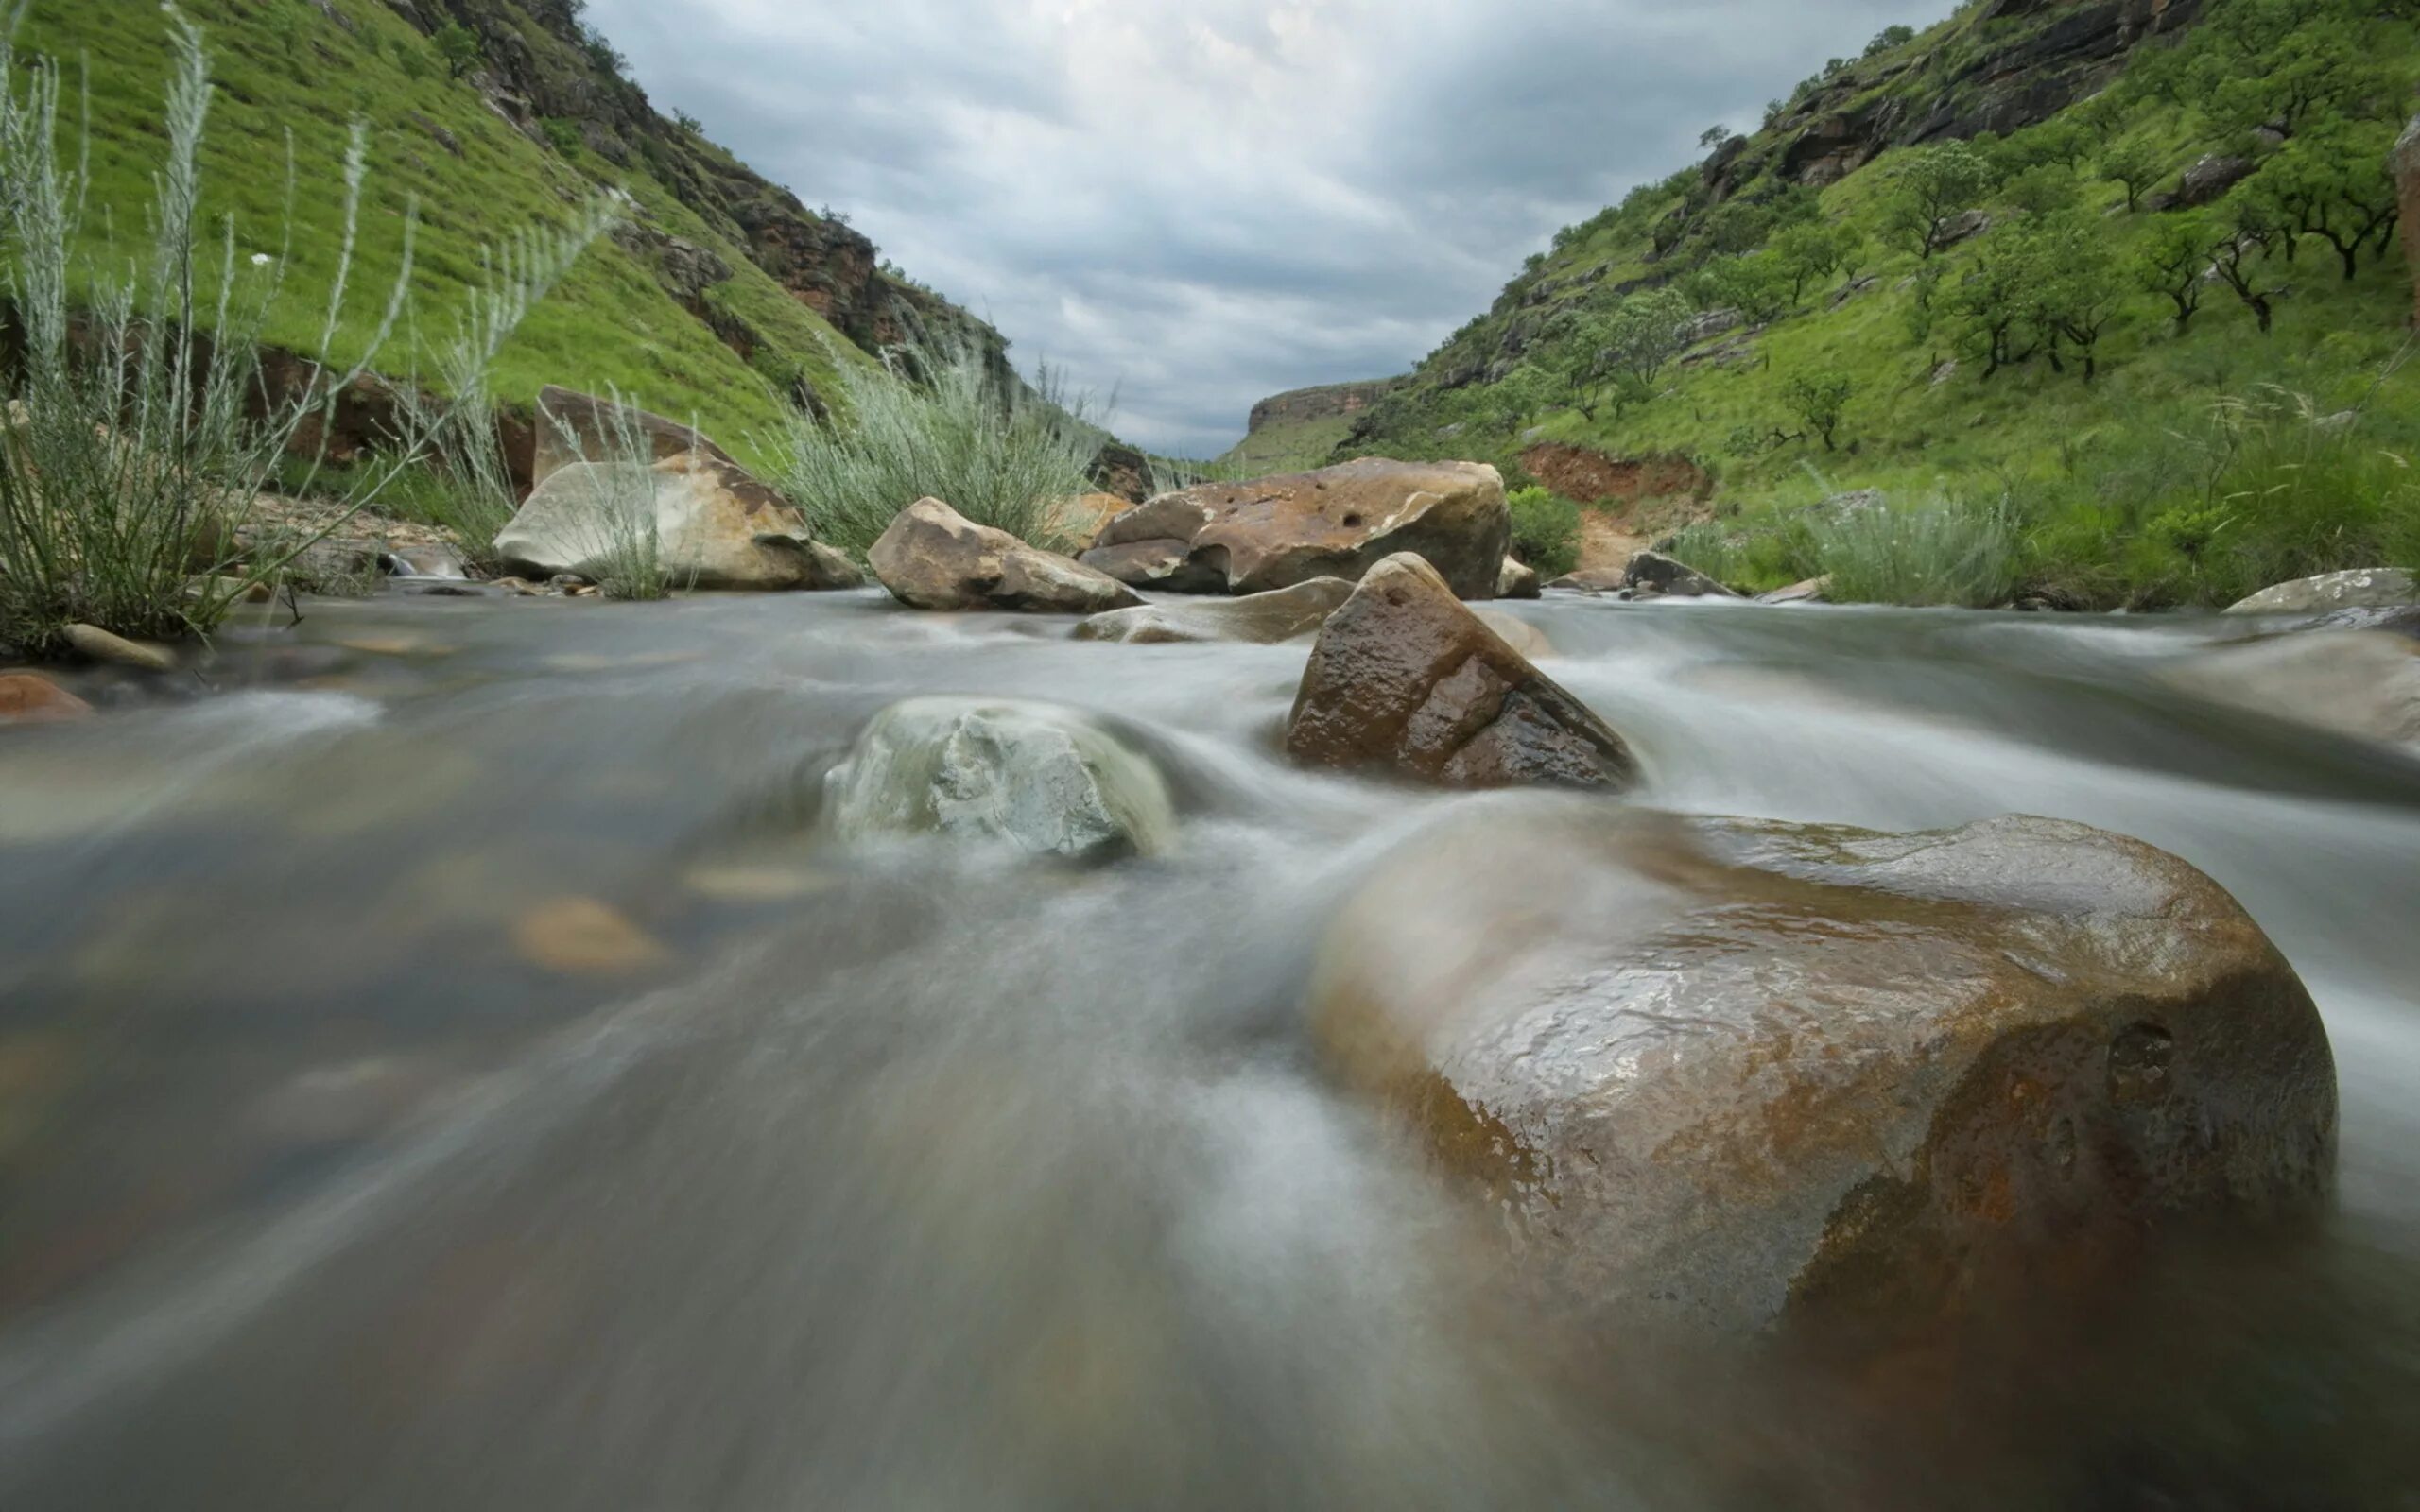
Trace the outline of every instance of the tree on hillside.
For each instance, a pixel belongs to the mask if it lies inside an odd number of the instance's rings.
[[[431,41],[453,78],[461,79],[478,68],[483,60],[482,44],[477,34],[459,22],[449,22],[435,33]]]
[[[2127,287],[2122,269],[2107,236],[2079,211],[2045,217],[2032,231],[2036,242],[2031,300],[2033,320],[2044,336],[2053,369],[2062,367],[2060,342],[2067,343],[2081,360],[2083,381],[2092,383],[2099,371],[2098,347],[2103,335],[2122,310]]]
[[[2137,254],[2135,269],[2137,285],[2169,300],[2174,308],[2174,331],[2180,336],[2186,334],[2197,311],[2212,272],[2212,230],[2206,218],[2195,213],[2165,218]]]
[[[1885,226],[1896,242],[1928,260],[1945,247],[1945,227],[1951,217],[1971,207],[1992,185],[1992,170],[1983,156],[1967,144],[1952,142],[1910,150],[1891,171],[1891,197],[1885,212]]]
[[[1913,41],[1916,35],[1913,28],[1905,25],[1892,25],[1871,40],[1864,50],[1863,57],[1872,58]]]
[[[2399,83],[2390,66],[2366,49],[2346,17],[2323,7],[2305,5],[2298,9],[2308,13],[2290,26],[2295,8],[2239,0],[2213,21],[2215,44],[2204,54],[2199,77],[2200,96],[2213,120],[2240,130],[2272,126],[2291,139],[2311,125],[2343,114],[2367,99],[2394,96]]]
[[[1845,406],[1855,388],[1850,379],[1839,373],[1796,373],[1784,382],[1782,390],[1784,401],[1810,433],[1820,438],[1826,453],[1837,451],[1836,438]]]
[[[2125,189],[2125,208],[2131,213],[2139,210],[2141,196],[2166,176],[2166,162],[2159,154],[2140,144],[2118,143],[2103,150],[2097,163],[2097,169],[2101,178],[2118,182]]]
[[[2259,332],[2266,336],[2273,330],[2275,299],[2281,290],[2268,283],[2261,265],[2267,252],[2286,236],[2266,206],[2256,199],[2243,202],[2208,249],[2213,273],[2254,313]]]
[[[1737,310],[1749,322],[1763,325],[1782,318],[1796,303],[1794,275],[1775,251],[1768,250],[1711,261],[1690,282],[1690,291],[1700,306],[1709,309],[1727,308]]]
[[[1610,304],[1582,310],[1573,325],[1566,347],[1570,354],[1567,377],[1582,413],[1594,420],[1601,404],[1609,399],[1617,413],[1651,399],[1663,371],[1684,348],[1692,310],[1681,292],[1668,287],[1635,292]]]
[[[2037,296],[2042,268],[2043,245],[2035,224],[2029,218],[1997,229],[1981,240],[1976,257],[1945,293],[1945,307],[1956,323],[1956,342],[1963,354],[1984,364],[1983,378],[1989,379],[2001,369],[2029,360],[2038,348]]]
[[[2361,249],[2376,237],[2382,252],[2399,213],[2398,190],[2385,164],[2394,132],[2381,126],[2340,122],[2312,129],[2288,143],[2241,191],[2263,208],[2270,221],[2279,229],[2289,263],[2297,240],[2314,235],[2327,242],[2339,255],[2345,281],[2356,277]]]
[[[1773,235],[1768,249],[1789,279],[1790,306],[1800,304],[1810,285],[1834,275],[1853,261],[1863,248],[1864,234],[1845,222],[1815,221],[1785,227]]]

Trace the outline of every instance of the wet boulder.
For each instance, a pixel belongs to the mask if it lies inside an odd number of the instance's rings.
[[[1581,569],[1547,583],[1547,588],[1591,593],[1605,593],[1622,591],[1627,588],[1626,569],[1600,567]]]
[[[1533,784],[1621,789],[1634,782],[1638,768],[1625,742],[1573,696],[1542,674],[1458,599],[1440,574],[1419,556],[1402,554],[1379,563],[1324,625],[1314,646],[1287,726],[1287,749],[1303,763],[1346,769],[1389,771],[1447,787],[1486,788]]]
[[[927,497],[900,511],[868,555],[878,581],[905,605],[931,611],[995,610],[1018,612],[1094,614],[1141,605],[1142,599],[1119,581],[1064,557],[1031,546],[1004,531],[968,521],[943,502]]]
[[[2409,571],[2381,567],[2341,571],[2274,585],[2228,607],[2227,613],[2322,613],[2356,608],[2394,608],[2420,603],[2420,585]]]
[[[1140,644],[1203,642],[1280,643],[1311,634],[1351,595],[1355,585],[1339,578],[1321,577],[1288,588],[1227,599],[1144,605],[1096,615],[1078,624],[1076,639]]]
[[[1496,597],[1512,599],[1534,599],[1541,596],[1541,579],[1535,570],[1511,557],[1506,557],[1499,573]]]
[[[1471,610],[1475,617],[1521,657],[1531,660],[1557,654],[1555,646],[1545,632],[1528,622],[1501,610],[1481,608]]]
[[[1662,553],[1645,549],[1633,555],[1623,572],[1623,585],[1642,596],[1703,597],[1735,598],[1741,596],[1711,576]]]
[[[2168,670],[2167,679],[2173,685],[2216,701],[2365,739],[2420,748],[2420,640],[2380,629],[2349,629],[2287,633],[2202,654]]]
[[[1600,1320],[1751,1332],[1789,1320],[1919,1329],[2006,1286],[2088,1285],[2165,1225],[2255,1224],[2312,1211],[2331,1192],[2338,1109],[2331,1052],[2311,998],[2273,945],[2224,890],[2180,859],[2135,841],[2067,822],[2013,817],[1945,833],[1899,835],[1764,821],[1685,818],[1539,795],[1505,796],[1461,813],[1382,860],[1327,933],[1308,1001],[1313,1031],[1335,1074],[1391,1111],[1505,1224],[1522,1272],[1548,1297]]]
[[[1427,558],[1459,596],[1478,600],[1495,596],[1512,532],[1500,474],[1493,467],[1462,462],[1414,463],[1367,458],[1318,471],[1240,483],[1210,483],[1159,496],[1109,521],[1081,560],[1130,584],[1176,592],[1253,593],[1332,576],[1357,581],[1381,559],[1408,551]]]
[[[1078,711],[1040,702],[926,696],[892,705],[875,717],[824,782],[824,824],[848,843],[912,835],[937,835],[1042,855],[1086,858],[1166,851],[1173,843],[1178,824],[1167,783],[1155,765],[1093,718]]]
[[[845,555],[809,541],[804,518],[787,502],[732,462],[703,450],[676,453],[648,464],[631,460],[565,463],[549,472],[493,542],[496,556],[517,574],[543,578],[566,574],[599,581],[615,576],[621,563],[652,550],[674,583],[708,589],[811,590],[858,586],[861,577]]]

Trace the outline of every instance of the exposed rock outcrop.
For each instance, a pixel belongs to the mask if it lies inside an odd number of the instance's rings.
[[[1493,598],[1512,533],[1501,479],[1494,468],[1473,463],[1410,463],[1367,458],[1318,471],[1240,483],[1212,483],[1165,494],[1111,521],[1080,560],[1125,582],[1176,592],[1253,593],[1330,576],[1357,580],[1379,560],[1401,551],[1424,556],[1462,598]]]
[[[2133,840],[2070,823],[2020,817],[1912,836],[1748,820],[1689,819],[1528,795],[1463,813],[1382,861],[1330,931],[1310,998],[1311,1026],[1340,1076],[1393,1110],[1508,1223],[1516,1255],[1548,1292],[1599,1317],[1736,1331],[1843,1316],[1918,1330],[2011,1288],[2087,1285],[2167,1223],[2250,1222],[2310,1211],[2331,1190],[2338,1108],[2330,1046],[2309,995],[2273,945],[2226,892],[2183,861]]]
[[[1715,479],[1690,457],[1669,454],[1620,458],[1580,446],[1541,442],[1521,453],[1521,467],[1555,493],[1583,504],[1634,503],[1648,499],[1674,497],[1703,498],[1711,495]]]
[[[1164,851],[1174,843],[1178,823],[1166,783],[1156,766],[1087,715],[1050,704],[933,696],[909,700],[882,711],[860,735],[848,757],[826,776],[824,823],[845,841],[929,834],[1031,853],[1080,858]]]
[[[1537,784],[1621,790],[1635,782],[1638,767],[1626,743],[1573,696],[1539,672],[1465,606],[1426,560],[1406,553],[1380,562],[1325,624],[1313,649],[1288,723],[1287,748],[1298,761],[1345,769],[1388,771],[1446,787],[1485,788]]]
[[[1320,577],[1289,588],[1233,598],[1147,605],[1098,614],[1079,624],[1074,634],[1080,640],[1147,644],[1218,642],[1276,644],[1314,633],[1353,593],[1355,585],[1340,578]]]
[[[2341,571],[2272,586],[2227,608],[2227,613],[2321,613],[2346,609],[2397,607],[2420,603],[2420,586],[2409,571],[2384,567]]]
[[[1277,394],[1258,402],[1250,412],[1248,430],[1254,435],[1272,425],[1305,422],[1359,415],[1391,392],[1405,380],[1396,378],[1322,386]]]
[[[902,603],[925,610],[997,610],[1016,612],[1093,614],[1141,605],[1142,599],[1116,579],[1063,557],[1027,544],[1007,532],[970,522],[942,501],[927,498],[902,510],[868,554],[876,577]]]

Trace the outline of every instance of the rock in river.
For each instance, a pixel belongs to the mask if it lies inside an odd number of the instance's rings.
[[[1739,594],[1707,575],[1668,556],[1651,550],[1634,553],[1624,570],[1624,585],[1646,596],[1738,598]]]
[[[2356,736],[2420,749],[2420,641],[2375,628],[2289,633],[2221,648],[2193,658],[2168,671],[2169,682],[2214,700]]]
[[[1048,704],[959,697],[925,697],[895,704],[878,714],[824,781],[825,822],[844,841],[928,833],[1009,846],[1031,853],[1080,857],[1163,852],[1173,844],[1178,823],[1166,782],[1155,765],[1081,712]]]
[[[1569,693],[1544,676],[1455,597],[1444,579],[1422,558],[1405,553],[1379,563],[1327,622],[1315,644],[1288,724],[1287,747],[1299,761],[1344,768],[1385,768],[1449,787],[1481,788],[1536,784],[1623,789],[1634,781],[1637,767],[1624,741]]]
[[[2397,607],[2420,602],[2420,586],[2410,572],[2384,567],[2342,571],[2275,585],[2228,607],[2227,613],[2319,613],[2354,608]]]
[[[497,557],[518,571],[542,578],[568,573],[594,581],[609,581],[632,552],[653,548],[675,583],[712,589],[833,589],[857,586],[862,578],[844,554],[808,540],[804,518],[789,504],[731,461],[702,450],[678,453],[647,465],[634,461],[571,462],[549,472],[493,542]]]
[[[0,725],[62,722],[90,718],[95,713],[90,703],[47,679],[33,673],[11,672],[0,675]]]
[[[1321,577],[1288,588],[1229,599],[1146,605],[1098,614],[1080,623],[1074,631],[1077,639],[1133,643],[1232,642],[1275,644],[1313,633],[1352,593],[1355,585],[1340,578]]]
[[[1428,559],[1461,598],[1495,598],[1512,534],[1501,477],[1493,467],[1463,462],[1410,463],[1367,458],[1315,472],[1239,483],[1210,483],[1159,496],[1111,520],[1080,559],[1130,584],[1179,592],[1253,593],[1330,576],[1355,580],[1390,555],[1411,551]]]
[[[2082,1283],[2168,1222],[2250,1221],[2308,1211],[2331,1191],[2338,1111],[2331,1052],[2313,1003],[2281,954],[2229,895],[2192,867],[2146,844],[2067,822],[2013,817],[1945,833],[1895,835],[1764,821],[1687,818],[1525,794],[1468,809],[1384,859],[1330,929],[1309,1001],[1314,1031],[1334,1070],[1408,1122],[1435,1158],[1499,1207],[1530,1277],[1597,1316],[1746,1331],[1809,1316],[1916,1326],[1998,1284]]]
[[[1000,610],[1020,612],[1095,614],[1142,604],[1140,597],[1115,579],[1062,556],[1033,547],[1004,531],[966,520],[944,502],[927,497],[902,510],[869,552],[869,559],[878,579],[896,598],[913,608],[933,610]]]
[[[1537,571],[1508,556],[1500,568],[1496,595],[1501,598],[1534,599],[1541,596],[1541,581]]]

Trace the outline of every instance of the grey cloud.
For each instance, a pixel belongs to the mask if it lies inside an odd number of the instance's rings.
[[[591,0],[590,16],[617,43],[659,104],[696,113],[717,139],[807,200],[842,207],[903,266],[1001,326],[1027,365],[1047,360],[1081,387],[1119,394],[1118,430],[1152,447],[1202,454],[1230,445],[1254,400],[1283,388],[1403,370],[1477,311],[1556,228],[1688,163],[1705,125],[1752,123],[1764,102],[1890,23],[1930,21],[1946,0]]]

